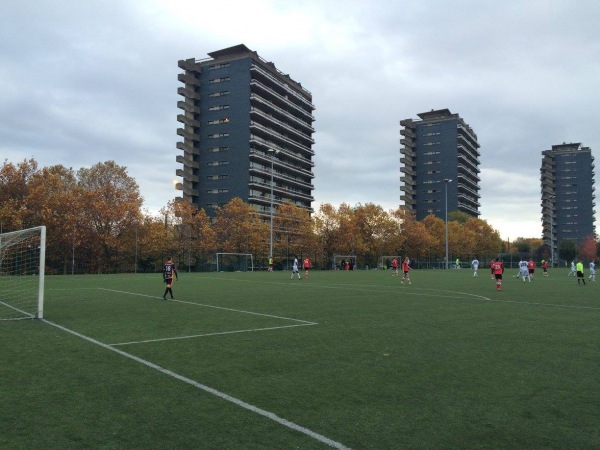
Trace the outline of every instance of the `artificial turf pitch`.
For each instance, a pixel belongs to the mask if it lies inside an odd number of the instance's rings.
[[[0,321],[0,449],[54,448],[153,449],[196,448],[234,449],[341,448],[397,449],[412,448],[600,448],[600,282],[579,286],[566,270],[551,270],[548,279],[540,274],[531,284],[512,277],[517,270],[506,270],[502,292],[497,292],[488,270],[480,270],[478,278],[464,270],[414,270],[410,287],[386,271],[312,271],[308,280],[290,280],[290,272],[182,273],[173,287],[175,301],[164,301],[161,274],[60,276],[46,277],[45,320]]]

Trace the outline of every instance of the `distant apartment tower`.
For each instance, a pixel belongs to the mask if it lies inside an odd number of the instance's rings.
[[[590,147],[584,147],[579,143],[564,143],[559,145],[553,145],[551,150],[542,151],[541,182],[541,196],[543,239],[545,244],[551,246],[555,260],[557,260],[559,243],[565,239],[569,239],[579,243],[584,239],[591,236],[595,236],[595,214],[594,160]]]
[[[180,60],[177,65],[185,71],[177,77],[182,84],[177,93],[184,98],[176,104],[182,111],[176,118],[182,125],[176,133],[184,139],[175,146],[184,153],[175,159],[183,166],[175,173],[183,180],[175,187],[182,191],[184,199],[205,210],[209,216],[215,216],[216,209],[237,197],[250,204],[265,217],[279,204],[288,201],[312,212],[313,170],[313,111],[312,94],[295,81],[241,43],[236,46],[209,53],[210,58],[199,60],[192,59]]]
[[[418,114],[419,120],[407,119],[400,121],[401,147],[401,200],[408,211],[416,215],[418,221],[431,214],[444,219],[446,210],[446,188],[448,211],[460,211],[474,217],[479,217],[479,181],[479,146],[476,135],[469,125],[457,114],[452,114],[447,108]]]

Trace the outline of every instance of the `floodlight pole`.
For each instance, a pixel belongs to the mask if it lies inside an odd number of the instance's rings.
[[[550,211],[549,209],[550,217],[550,229],[551,237],[550,235],[551,253],[551,267],[554,267],[554,246],[553,225],[553,219],[554,201],[556,197],[557,196],[553,195],[549,197],[550,205]]]
[[[448,245],[448,185],[453,179],[444,179],[445,189],[445,268],[448,269],[448,260],[449,256]]]

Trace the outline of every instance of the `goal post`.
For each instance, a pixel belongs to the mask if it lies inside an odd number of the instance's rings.
[[[400,266],[402,262],[402,257],[399,255],[384,255],[386,256],[381,256],[379,264],[379,269],[391,268],[391,261],[395,258],[398,262],[398,266]]]
[[[0,234],[0,320],[13,320],[31,318],[43,318],[45,271],[46,226],[40,226],[33,228]]]
[[[254,271],[254,266],[253,255],[249,253],[221,253],[215,253],[215,263],[217,272],[224,271],[236,272],[243,271]]]

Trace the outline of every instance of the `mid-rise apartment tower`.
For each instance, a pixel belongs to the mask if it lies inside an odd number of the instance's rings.
[[[555,262],[558,258],[558,248],[562,239],[570,239],[578,244],[588,237],[595,237],[595,215],[594,158],[589,147],[585,147],[578,143],[564,143],[559,145],[555,145],[549,150],[542,151],[541,182],[541,196],[543,239],[545,244],[551,246]]]
[[[445,217],[447,200],[447,211],[460,211],[475,217],[479,217],[479,181],[479,146],[476,135],[469,125],[457,114],[452,114],[447,108],[418,114],[419,120],[407,119],[400,121],[401,129],[401,187],[402,194],[400,198],[404,203],[405,208],[420,220],[431,214],[441,218]]]
[[[276,68],[274,63],[267,61],[241,43],[236,46],[208,53],[209,58],[180,60],[177,65],[184,71],[177,76],[182,85],[177,92],[184,98],[176,104],[182,111],[176,118],[182,125],[176,133],[184,139],[176,144],[183,154],[176,157],[182,167],[176,173],[183,179],[176,187],[182,191],[184,199],[205,210],[209,216],[214,216],[217,208],[238,197],[255,207],[258,212],[266,216],[270,214],[271,207],[286,201],[312,211],[313,171],[313,111],[312,94],[299,83]]]

